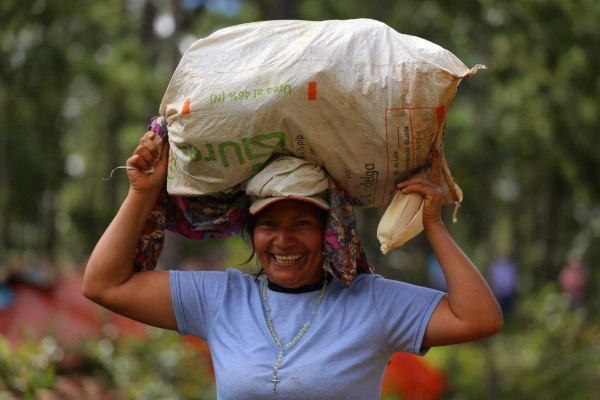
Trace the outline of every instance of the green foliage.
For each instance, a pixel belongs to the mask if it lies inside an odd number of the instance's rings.
[[[134,399],[156,399],[167,398],[175,400],[195,399],[202,398],[208,399],[216,397],[213,379],[210,375],[210,362],[189,343],[184,343],[181,337],[174,332],[157,329],[149,329],[150,337],[148,341],[130,338],[118,341],[104,340],[87,342],[81,351],[87,358],[91,366],[95,366],[96,377],[108,382],[110,386],[117,388],[129,398]]]
[[[569,310],[567,299],[550,284],[538,292],[528,297],[521,302],[504,330],[494,337],[482,342],[432,350],[431,357],[443,366],[448,375],[450,384],[446,399],[483,398],[540,399],[592,399],[599,390],[600,364],[600,327],[587,319],[587,309]]]
[[[174,400],[201,399],[214,399],[216,395],[209,359],[174,332],[150,328],[148,339],[125,337],[113,339],[89,339],[75,349],[64,348],[51,337],[46,337],[39,343],[27,342],[12,350],[6,340],[0,337],[0,398],[16,398],[21,395],[25,398],[37,398],[36,394],[42,389],[53,390],[60,379],[71,374],[90,376],[96,382],[119,398],[126,399],[170,399]],[[65,364],[67,358],[71,361]]]
[[[570,311],[565,297],[556,292],[555,288],[548,286],[534,296],[529,297],[522,302],[513,330],[500,338],[493,346],[498,372],[501,377],[501,391],[525,398],[556,399],[589,399],[598,391],[600,372],[600,331],[597,325],[591,324],[586,319],[587,310],[581,309]]]
[[[52,337],[47,337],[39,342],[30,342],[23,345],[16,349],[12,349],[10,345],[6,339],[0,336],[0,398],[2,398],[2,390],[7,390],[14,393],[21,393],[26,398],[34,395],[37,390],[51,387],[54,383],[56,375],[56,363],[60,357],[60,350]]]

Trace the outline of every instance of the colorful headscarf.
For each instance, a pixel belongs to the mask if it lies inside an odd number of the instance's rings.
[[[192,197],[172,196],[168,194],[165,185],[146,221],[142,234],[138,241],[134,262],[137,272],[154,269],[164,246],[165,229],[192,239],[224,238],[241,232],[249,217],[248,211],[250,200],[243,189],[237,187],[209,195]],[[330,209],[325,229],[325,256],[333,268],[334,272],[342,281],[345,286],[349,286],[358,273],[373,273],[373,268],[366,258],[366,254],[356,231],[356,219],[351,201],[343,189],[330,179],[328,194]],[[165,142],[168,138],[167,122],[162,115],[152,118],[149,129],[159,135]]]

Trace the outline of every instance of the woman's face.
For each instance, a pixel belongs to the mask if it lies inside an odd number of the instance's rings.
[[[314,283],[320,281],[323,276],[323,269],[324,223],[322,210],[307,202],[296,200],[282,200],[269,205],[257,215],[253,238],[257,257],[271,282],[287,288],[292,288]]]

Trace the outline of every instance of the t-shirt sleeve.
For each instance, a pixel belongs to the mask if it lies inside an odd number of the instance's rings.
[[[428,351],[421,346],[428,323],[435,309],[445,293],[430,288],[418,286],[404,282],[381,278],[373,280],[374,297],[377,313],[388,341],[388,344],[393,351],[403,351],[423,355]]]
[[[177,329],[179,334],[186,335],[194,335],[206,339],[208,328],[218,309],[218,307],[222,300],[227,277],[225,273],[220,271],[182,271],[170,270],[170,287],[174,311],[177,323]]]

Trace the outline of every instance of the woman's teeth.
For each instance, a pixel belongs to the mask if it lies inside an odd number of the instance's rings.
[[[292,263],[296,261],[301,258],[301,255],[273,255],[275,259],[278,263]]]

